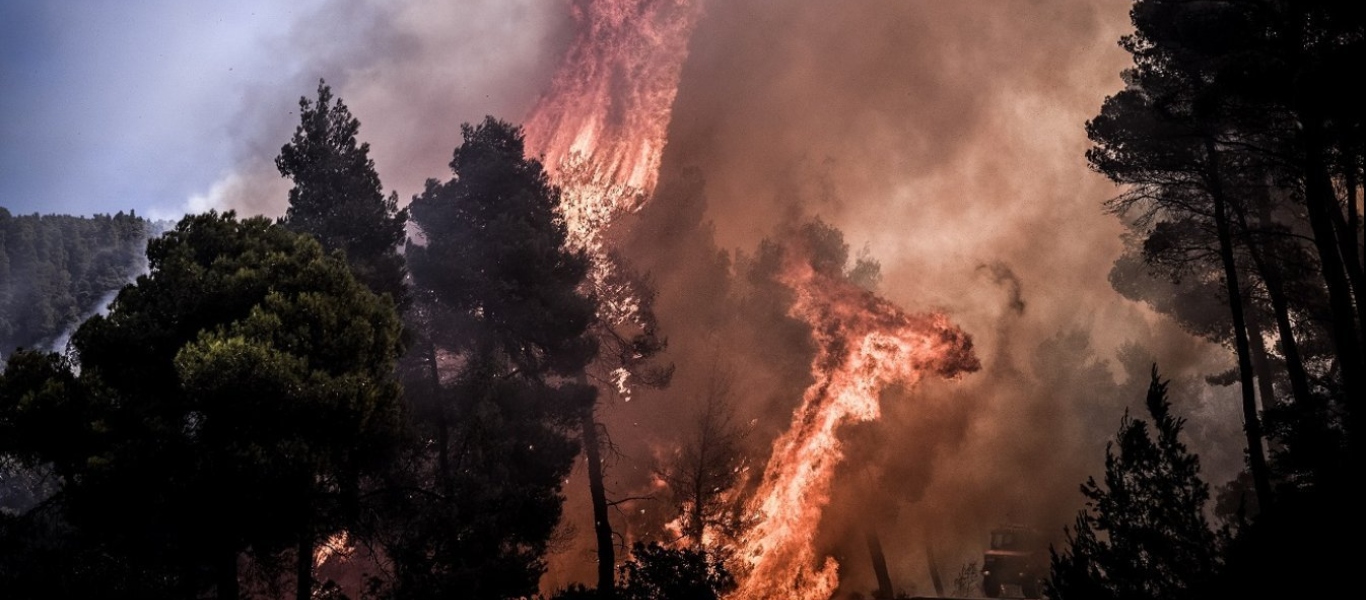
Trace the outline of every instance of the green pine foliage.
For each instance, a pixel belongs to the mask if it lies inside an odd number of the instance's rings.
[[[377,294],[387,294],[401,307],[407,303],[404,261],[398,250],[405,237],[406,211],[397,208],[397,193],[385,195],[373,161],[369,156],[369,144],[356,141],[360,124],[340,98],[334,100],[330,86],[320,80],[315,101],[300,97],[300,121],[290,142],[282,147],[276,161],[279,172],[293,181],[287,212],[281,222],[290,229],[313,235],[327,251],[341,251],[358,279]]]
[[[0,454],[32,466],[49,466],[60,484],[56,494],[40,508],[0,524],[0,557],[48,556],[40,568],[0,569],[0,584],[14,597],[196,597],[211,589],[220,598],[237,597],[239,557],[250,555],[268,559],[291,548],[301,535],[326,536],[356,521],[360,479],[385,466],[400,423],[399,387],[394,374],[401,326],[391,301],[370,292],[312,238],[293,233],[261,217],[240,220],[230,213],[188,216],[172,231],[148,243],[149,271],[119,293],[108,314],[91,317],[72,336],[72,356],[23,351],[11,357],[0,381]]]
[[[477,126],[462,126],[463,139],[450,164],[454,176],[445,182],[430,181],[409,207],[421,238],[410,242],[405,252],[411,269],[414,293],[410,330],[418,332],[405,369],[414,440],[406,471],[394,473],[392,505],[385,527],[384,552],[393,561],[393,594],[409,598],[507,598],[534,594],[546,566],[545,556],[565,501],[561,489],[580,447],[573,431],[579,415],[595,401],[596,389],[580,382],[597,349],[589,330],[596,311],[595,299],[583,291],[589,265],[585,254],[567,250],[565,226],[558,213],[559,195],[537,161],[525,157],[521,129],[490,117]]]
[[[132,213],[86,217],[63,215],[14,215],[0,207],[0,356],[7,356],[18,348],[63,350],[55,347],[84,318],[105,308],[113,294],[145,268],[144,248],[153,224]]]

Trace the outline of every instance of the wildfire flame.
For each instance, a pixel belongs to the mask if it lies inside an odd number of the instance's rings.
[[[562,207],[573,243],[600,257],[602,253],[600,234],[618,215],[638,209],[655,187],[673,104],[691,33],[700,13],[700,2],[693,0],[575,0],[571,14],[581,27],[548,91],[543,95],[524,124],[528,151],[539,156],[563,194]]]
[[[742,542],[739,555],[746,569],[732,598],[738,600],[779,598],[828,599],[838,585],[838,566],[832,557],[818,564],[813,543],[822,512],[829,501],[831,480],[843,454],[837,432],[844,423],[873,420],[880,416],[879,392],[892,383],[912,384],[928,373],[950,378],[980,369],[970,337],[941,314],[910,315],[891,303],[841,278],[817,272],[799,251],[790,251],[780,279],[796,293],[790,314],[810,325],[818,348],[811,367],[815,378],[794,415],[790,429],[776,440],[762,482],[750,506],[756,524]]]
[[[638,209],[655,188],[673,104],[691,33],[700,13],[700,0],[574,0],[571,5],[572,16],[579,24],[578,33],[550,86],[524,122],[526,150],[539,157],[561,193],[561,208],[571,246],[585,250],[592,261],[591,283],[599,299],[599,319],[613,326],[628,323],[645,326],[640,313],[641,292],[634,283],[615,276],[620,271],[605,248],[602,234],[619,215]],[[616,369],[609,375],[618,393],[630,400],[632,375],[625,369]]]
[[[951,378],[979,368],[969,336],[938,314],[912,315],[839,277],[815,271],[800,249],[791,249],[780,281],[796,292],[791,314],[811,325],[818,351],[811,366],[815,381],[806,391],[788,432],[777,439],[758,492],[749,507],[757,523],[740,543],[740,588],[731,596],[736,600],[771,598],[829,599],[838,583],[838,566],[832,558],[818,564],[813,544],[820,517],[829,500],[831,479],[842,456],[837,430],[845,423],[879,418],[878,394],[894,382],[914,383],[927,373]],[[540,158],[562,193],[561,206],[572,243],[594,258],[596,283],[603,288],[612,268],[601,234],[618,216],[638,209],[655,188],[672,108],[691,32],[700,15],[701,0],[574,0],[572,11],[581,28],[549,89],[523,125],[528,150]],[[630,289],[604,293],[609,320],[630,318],[636,302]]]

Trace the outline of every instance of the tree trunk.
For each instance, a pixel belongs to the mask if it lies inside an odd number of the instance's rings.
[[[1315,400],[1311,396],[1308,377],[1289,316],[1289,303],[1284,290],[1284,281],[1278,266],[1267,260],[1262,248],[1254,240],[1248,239],[1247,245],[1251,259],[1267,290],[1277,327],[1279,342],[1294,401],[1305,407]],[[1250,232],[1244,212],[1236,210],[1243,232]],[[1263,208],[1263,214],[1258,218],[1263,225],[1269,224],[1270,219]],[[1267,408],[1273,406],[1264,400],[1263,405]]]
[[[1243,417],[1249,465],[1260,508],[1265,511],[1271,507],[1272,495],[1269,470],[1264,453],[1263,438],[1255,396],[1249,343],[1237,268],[1233,250],[1232,236],[1219,174],[1218,156],[1212,140],[1206,137],[1205,144],[1209,165],[1208,181],[1213,202],[1220,257],[1223,267],[1229,306],[1232,316],[1241,387]]]
[[[591,404],[584,412],[581,419],[582,439],[588,466],[588,475],[594,518],[594,528],[597,545],[598,565],[598,597],[604,600],[613,600],[615,596],[615,582],[614,578],[615,556],[613,533],[609,521],[600,444],[594,414],[594,409]]]
[[[1360,214],[1358,208],[1357,192],[1359,187],[1359,183],[1356,165],[1357,155],[1353,153],[1347,153],[1344,166],[1344,173],[1346,193],[1347,221],[1346,239],[1348,240],[1348,247],[1352,249],[1351,254],[1359,264],[1366,264],[1361,252],[1361,229]],[[1358,303],[1364,302],[1362,298],[1358,297]],[[1366,328],[1366,322],[1361,325]]]
[[[218,600],[238,600],[239,596],[238,569],[238,554],[235,547],[222,552],[219,556],[216,571],[216,588]]]
[[[1339,360],[1339,369],[1348,403],[1349,419],[1355,421],[1360,419],[1360,403],[1366,390],[1363,386],[1363,367],[1357,323],[1357,312],[1353,307],[1352,297],[1343,259],[1340,253],[1332,213],[1336,208],[1336,198],[1324,164],[1321,142],[1321,123],[1311,116],[1302,116],[1301,122],[1304,128],[1305,182],[1305,202],[1321,270],[1329,295],[1334,346]]]
[[[300,532],[297,550],[296,563],[296,600],[310,600],[312,596],[313,570],[313,559],[315,544],[314,536],[306,530]]]
[[[1248,319],[1251,357],[1262,407],[1266,409],[1274,408],[1280,405],[1280,400],[1276,397],[1270,361],[1260,326],[1255,318]]]
[[[696,468],[692,493],[693,497],[690,512],[691,521],[688,525],[688,529],[686,533],[692,540],[695,548],[699,550],[703,548],[705,524],[703,520],[706,513],[704,499],[707,493],[706,485],[705,440],[698,453],[699,459]]]
[[[444,487],[448,485],[451,480],[449,457],[449,424],[447,418],[448,409],[441,398],[441,386],[435,342],[428,342],[426,349],[431,384],[430,389],[430,401],[436,414],[437,456],[439,480],[438,485]]]
[[[879,539],[874,529],[870,526],[865,532],[866,542],[878,584],[878,590],[874,596],[878,599],[893,599],[893,592],[884,552]]]
[[[1358,257],[1355,229],[1355,225],[1344,219],[1335,193],[1329,214],[1332,219],[1340,251],[1353,295],[1356,301],[1357,332],[1358,340],[1363,340],[1366,326],[1366,274],[1363,274],[1362,264]],[[1354,203],[1353,193],[1350,186],[1347,190],[1347,204]]]
[[[927,536],[925,546],[928,564],[932,583],[937,597],[945,597],[943,584],[941,579],[939,565],[933,547],[932,541]]]

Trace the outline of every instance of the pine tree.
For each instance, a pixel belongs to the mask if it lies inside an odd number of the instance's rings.
[[[1062,551],[1051,547],[1051,572],[1045,588],[1048,596],[1057,600],[1105,598],[1171,600],[1200,597],[1220,567],[1215,536],[1204,516],[1204,507],[1209,498],[1208,486],[1199,478],[1199,460],[1179,439],[1185,420],[1172,414],[1167,395],[1167,382],[1161,380],[1155,365],[1145,404],[1153,424],[1124,415],[1115,441],[1106,447],[1106,472],[1102,483],[1090,477],[1081,487],[1088,509],[1081,511]]]
[[[0,563],[0,585],[17,598],[19,590],[37,590],[36,597],[196,597],[213,588],[218,598],[238,597],[238,562],[243,553],[272,558],[291,549],[303,533],[315,539],[352,527],[360,477],[383,467],[399,424],[399,386],[393,370],[399,347],[400,322],[391,303],[358,283],[344,263],[323,251],[316,241],[259,217],[239,220],[230,212],[187,216],[174,230],[148,243],[149,271],[119,293],[108,314],[89,318],[73,335],[74,358],[26,351],[12,356],[0,378],[0,456],[50,466],[60,486],[52,505],[70,533],[36,539],[31,549],[0,531],[0,559],[64,540],[76,545],[53,555],[61,560],[34,573]],[[49,517],[38,513],[28,524],[40,527]]]
[[[377,294],[388,294],[400,308],[406,305],[405,268],[398,248],[405,238],[407,211],[398,209],[396,192],[385,196],[373,161],[369,156],[369,144],[356,142],[360,124],[340,98],[334,101],[330,86],[320,79],[316,102],[301,96],[299,103],[301,121],[289,143],[283,146],[275,163],[281,174],[295,183],[289,194],[289,208],[281,222],[289,229],[314,235],[327,251],[343,251],[355,276]]]
[[[418,234],[406,249],[414,284],[414,305],[410,315],[420,336],[410,357],[409,397],[415,417],[414,430],[417,440],[407,485],[425,491],[396,498],[385,550],[395,564],[395,590],[402,597],[502,598],[534,594],[545,567],[544,554],[562,512],[562,485],[580,448],[573,432],[596,398],[596,389],[581,382],[598,349],[590,333],[597,301],[584,291],[589,264],[585,253],[567,250],[565,224],[558,212],[559,193],[536,160],[525,158],[521,128],[491,117],[479,124],[462,126],[463,140],[450,161],[453,177],[445,182],[431,180],[410,206]]]

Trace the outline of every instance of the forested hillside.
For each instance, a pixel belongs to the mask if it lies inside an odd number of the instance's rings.
[[[115,292],[145,268],[144,247],[153,224],[132,213],[100,214],[90,217],[63,215],[14,215],[0,206],[0,356],[7,356],[18,348],[52,349],[64,339],[64,335],[82,319],[99,310],[112,299]]]

